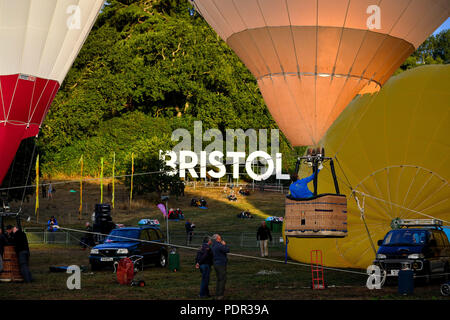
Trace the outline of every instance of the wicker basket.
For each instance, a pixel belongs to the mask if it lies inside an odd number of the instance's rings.
[[[3,263],[3,271],[0,275],[0,281],[7,282],[20,282],[24,280],[20,272],[18,261],[14,246],[4,246]]]
[[[313,198],[294,200],[286,198],[285,205],[285,216],[284,220],[285,228],[285,235],[290,237],[307,238],[315,237],[322,238],[326,237],[337,238],[345,237],[347,234],[347,204],[345,195],[328,194],[324,194]]]

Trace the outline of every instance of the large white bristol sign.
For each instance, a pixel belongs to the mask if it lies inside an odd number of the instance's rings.
[[[222,178],[226,173],[226,165],[231,165],[233,179],[238,179],[239,171],[241,165],[245,166],[246,173],[253,179],[257,181],[266,180],[275,173],[277,179],[289,180],[289,175],[282,173],[282,155],[279,151],[279,129],[270,129],[270,155],[267,150],[268,130],[264,129],[257,130],[249,129],[245,131],[241,129],[225,129],[225,141],[222,132],[218,129],[209,129],[203,133],[202,121],[194,121],[194,128],[193,151],[192,150],[192,138],[190,132],[185,129],[178,129],[173,132],[171,137],[172,141],[180,141],[172,151],[160,151],[160,158],[170,167],[174,169],[170,174],[175,175],[178,171],[181,178],[186,178],[186,170],[194,178],[206,178],[207,174],[213,178]],[[256,173],[254,168],[256,163],[262,164],[263,168]],[[210,142],[207,146],[203,149],[204,142]],[[224,153],[224,144],[228,152]],[[245,143],[248,139],[248,147]],[[248,149],[248,158],[246,155]]]

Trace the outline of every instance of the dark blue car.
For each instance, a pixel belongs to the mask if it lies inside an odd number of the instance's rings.
[[[450,246],[449,241],[444,231],[440,228],[404,228],[389,231],[383,239],[378,241],[379,248],[377,252],[374,264],[380,266],[382,270],[385,270],[388,277],[397,277],[403,265],[407,264],[414,272],[415,277],[423,278],[428,284],[432,277],[444,275],[447,279],[450,271]]]
[[[159,227],[153,226],[140,226],[138,227],[127,227],[112,230],[103,243],[92,248],[90,253],[89,260],[92,270],[98,270],[107,266],[111,266],[122,258],[134,256],[142,256],[142,259],[136,260],[137,268],[142,268],[152,263],[164,268],[167,264],[167,247],[164,243],[164,236]]]

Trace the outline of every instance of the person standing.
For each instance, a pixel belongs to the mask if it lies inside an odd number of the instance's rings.
[[[210,246],[212,242],[209,237],[204,237],[202,245],[200,249],[197,253],[196,260],[196,268],[200,270],[202,276],[201,281],[199,298],[206,298],[210,297],[209,286],[210,277],[210,273],[211,267],[213,263],[213,254]]]
[[[5,244],[6,246],[8,242],[6,237],[3,233],[2,228],[0,228],[0,272],[4,271],[3,270],[3,256]]]
[[[261,257],[264,257],[268,256],[268,240],[272,241],[272,238],[270,230],[267,226],[265,221],[264,220],[259,228],[258,227],[257,234],[257,239],[260,243]]]
[[[186,234],[186,243],[187,245],[191,244],[192,239],[193,235],[194,227],[195,229],[195,224],[188,219],[187,220],[185,224]]]
[[[216,274],[217,281],[216,286],[216,299],[221,301],[224,297],[224,294],[226,282],[227,266],[228,259],[227,254],[230,250],[219,234],[214,234],[212,238],[213,238],[212,243],[213,263]]]
[[[32,277],[29,268],[29,260],[30,254],[28,242],[26,234],[21,230],[16,227],[7,226],[11,230],[12,228],[13,240],[18,258],[18,260],[20,271],[24,279],[24,282],[28,283],[32,281]]]
[[[46,182],[43,182],[41,190],[42,190],[42,197],[45,198],[47,197],[47,187],[45,183]]]
[[[93,229],[88,221],[87,223],[86,221],[85,228],[86,232],[84,237],[81,239],[80,243],[83,250],[84,250],[88,247],[92,247],[96,244],[95,243],[93,232]]]
[[[53,199],[52,192],[53,194],[53,187],[51,182],[50,180],[48,187],[48,199]]]

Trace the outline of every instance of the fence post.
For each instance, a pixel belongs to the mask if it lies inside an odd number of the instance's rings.
[[[70,231],[66,232],[66,248],[69,244],[69,232]]]

